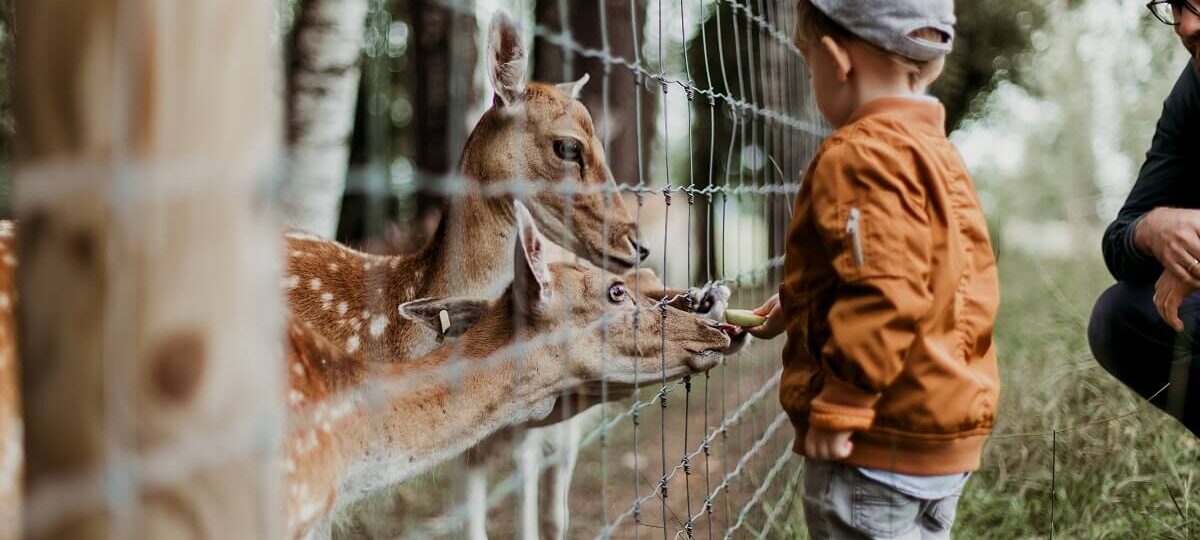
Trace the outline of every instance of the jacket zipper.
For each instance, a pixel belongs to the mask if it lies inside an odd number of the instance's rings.
[[[859,208],[855,207],[850,209],[846,230],[851,239],[853,252],[853,258],[855,265],[861,267],[864,263],[864,257],[860,234],[860,228],[861,212]]]

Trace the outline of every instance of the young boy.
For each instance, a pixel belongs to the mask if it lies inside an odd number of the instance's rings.
[[[780,293],[756,311],[768,320],[750,333],[766,338],[788,331],[780,398],[796,429],[796,450],[807,458],[804,504],[809,532],[813,538],[948,538],[959,495],[970,472],[978,468],[982,447],[993,425],[999,387],[992,331],[999,298],[997,273],[983,214],[968,173],[945,133],[945,109],[925,91],[940,73],[954,36],[953,0],[800,0],[797,41],[811,72],[816,102],[825,119],[838,128],[821,147],[808,171],[793,214]]]

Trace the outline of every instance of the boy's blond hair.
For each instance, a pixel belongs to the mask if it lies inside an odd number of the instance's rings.
[[[828,36],[837,41],[853,41],[866,44],[880,53],[888,56],[904,69],[912,81],[924,81],[931,82],[941,65],[940,60],[920,61],[887,51],[876,45],[860,38],[843,26],[832,19],[819,9],[809,0],[800,0],[797,4],[797,19],[795,35],[796,44],[801,47],[813,47],[823,36]],[[909,35],[914,38],[939,43],[948,42],[948,37],[938,30],[931,28],[921,28]]]

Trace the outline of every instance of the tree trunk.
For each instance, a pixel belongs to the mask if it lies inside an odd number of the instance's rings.
[[[475,102],[474,73],[478,54],[475,44],[477,24],[473,15],[452,10],[428,0],[416,0],[410,4],[410,16],[413,30],[411,56],[415,69],[413,84],[415,97],[413,130],[415,147],[414,155],[418,181],[422,185],[455,171],[458,157],[465,142],[465,119],[466,105]],[[444,198],[423,189],[417,196],[416,217],[421,223],[437,222],[428,218],[443,208]],[[473,7],[474,1],[464,2],[467,9]]]
[[[360,60],[368,2],[364,0],[302,0],[293,33],[288,70],[288,143],[290,151],[290,167],[284,197],[284,214],[288,225],[332,238],[336,231],[340,206],[348,168],[349,146],[360,74]]]
[[[267,220],[262,179],[280,159],[281,115],[274,91],[279,74],[272,39],[275,3],[211,0],[205,2],[17,0],[16,144],[15,212],[19,220],[18,315],[26,462],[23,523],[27,539],[251,539],[283,537],[278,446],[283,410],[277,231]]]
[[[612,172],[618,183],[636,184],[642,179],[651,184],[648,174],[657,117],[656,106],[660,90],[657,82],[646,80],[639,86],[632,71],[622,66],[611,66],[607,85],[608,99],[606,116],[604,79],[607,65],[601,59],[574,55],[565,60],[562,47],[537,36],[533,51],[533,80],[555,83],[578,79],[585,73],[590,74],[592,80],[584,89],[581,100],[588,108],[594,120],[597,133],[605,143]],[[643,0],[611,0],[603,2],[605,29],[601,25],[600,3],[595,0],[566,2],[558,0],[538,0],[535,9],[536,23],[555,32],[563,32],[563,18],[559,4],[567,4],[566,23],[572,38],[584,48],[604,50],[604,29],[607,34],[610,55],[634,61],[639,58],[633,42],[643,43],[647,2]],[[639,135],[642,170],[638,169]],[[639,93],[641,101],[640,116],[638,112]],[[632,14],[630,1],[636,3]]]

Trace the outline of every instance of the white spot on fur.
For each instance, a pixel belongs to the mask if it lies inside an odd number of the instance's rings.
[[[293,389],[289,393],[289,403],[294,406],[298,406],[304,402],[304,395],[297,390]]]
[[[305,372],[304,368],[302,364],[298,362],[294,362],[292,366],[293,372],[298,376],[303,376]]]
[[[290,252],[290,256],[296,258],[306,255],[306,253],[302,251],[298,250],[294,250]]]
[[[348,309],[348,303],[344,301],[337,304],[337,312],[339,316],[343,316],[347,313]]]
[[[10,298],[8,294],[4,292],[0,292],[0,309],[5,310],[5,311],[9,310],[11,306],[11,302]]]
[[[349,324],[354,329],[352,330],[359,331],[362,327],[362,322],[356,319],[352,319]]]
[[[292,275],[287,278],[285,285],[288,290],[293,290],[299,286],[300,280],[299,276]]]
[[[410,284],[405,290],[405,300],[410,300],[415,298],[415,288]]]
[[[309,283],[309,286],[311,290],[315,291],[320,289],[322,285],[322,281],[318,278],[312,278]]]
[[[332,309],[332,303],[334,296],[331,292],[326,292],[321,294],[322,309],[327,310]]]
[[[389,322],[388,318],[382,315],[376,315],[371,321],[369,329],[370,335],[374,337],[378,337],[382,335]]]
[[[336,263],[329,263],[328,268],[331,272],[335,272],[338,271],[339,267]]]
[[[12,255],[6,253],[3,257],[3,261],[5,265],[10,266],[17,266],[16,258]]]
[[[360,316],[363,321],[367,320],[370,316],[370,314],[368,310],[363,310]]]
[[[359,349],[360,345],[360,338],[357,334],[350,337],[347,341],[346,349],[348,353],[355,353]]]

